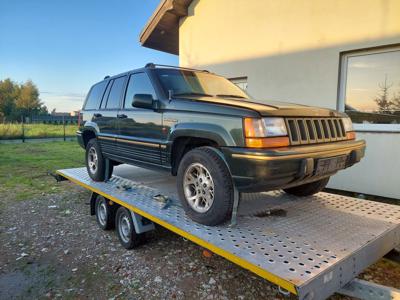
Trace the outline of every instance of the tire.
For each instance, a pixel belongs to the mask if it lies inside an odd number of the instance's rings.
[[[214,226],[224,222],[231,216],[233,205],[233,185],[231,176],[228,167],[215,148],[207,147],[200,147],[187,152],[182,159],[179,165],[177,177],[177,188],[180,200],[187,215],[194,221],[205,225]]]
[[[143,243],[145,238],[144,233],[140,234],[136,233],[132,219],[131,212],[124,207],[120,206],[117,211],[115,221],[116,231],[121,244],[125,249],[132,249],[137,247]]]
[[[89,141],[86,147],[86,152],[85,159],[87,171],[90,177],[95,181],[105,181],[105,159],[101,151],[101,149],[97,139],[94,138]],[[109,168],[109,179],[112,175],[113,169],[113,165],[110,161]]]
[[[104,230],[109,230],[114,228],[115,224],[115,215],[116,205],[109,205],[108,200],[102,196],[98,196],[96,200],[95,207],[95,212],[96,220],[100,228]]]
[[[320,180],[314,182],[308,183],[290,188],[284,189],[283,189],[286,193],[301,197],[305,196],[309,196],[317,193],[323,190],[327,184],[330,178],[331,177],[327,177]]]

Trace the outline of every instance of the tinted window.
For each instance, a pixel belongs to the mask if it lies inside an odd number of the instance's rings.
[[[105,89],[106,82],[104,81],[93,86],[90,91],[85,105],[85,109],[98,109]]]
[[[104,109],[106,106],[107,101],[109,93],[110,93],[110,90],[113,83],[113,80],[110,80],[108,84],[104,94],[103,97],[101,104],[101,109]]]
[[[132,101],[135,94],[151,94],[155,100],[156,97],[154,89],[146,73],[136,73],[136,74],[132,74],[130,77],[128,86],[125,99],[125,108],[132,108]]]
[[[236,98],[248,98],[247,94],[229,80],[221,76],[205,72],[174,69],[156,69],[155,71],[167,96],[171,90],[175,96],[182,96],[193,95],[197,96],[202,94],[205,96],[232,96]]]
[[[107,102],[106,107],[106,108],[110,109],[114,108],[118,108],[120,107],[119,103],[123,92],[124,83],[126,78],[126,76],[122,77],[121,77],[114,79]]]

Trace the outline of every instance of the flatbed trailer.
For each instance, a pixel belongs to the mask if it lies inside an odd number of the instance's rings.
[[[122,165],[115,168],[114,175],[105,182],[93,182],[84,168],[57,170],[58,179],[66,179],[92,191],[91,210],[93,215],[95,198],[100,195],[117,205],[125,207],[131,211],[137,234],[154,229],[153,222],[162,226],[279,286],[281,291],[296,295],[300,299],[324,299],[335,293],[339,293],[365,299],[400,299],[400,290],[367,282],[354,278],[362,271],[400,244],[400,206],[398,206],[321,192],[313,196],[300,198],[277,191],[261,193],[241,194],[236,217],[236,224],[226,224],[212,227],[199,224],[194,222],[186,216],[177,196],[175,178],[167,174],[146,170],[141,168]]]

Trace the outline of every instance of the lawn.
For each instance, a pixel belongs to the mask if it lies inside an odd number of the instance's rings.
[[[0,124],[0,139],[21,139],[24,133],[25,138],[39,138],[60,137],[64,137],[64,129],[62,124],[24,124],[24,132],[21,124],[13,124],[8,123],[4,124]],[[69,124],[65,126],[65,136],[75,136],[78,126],[75,124]]]
[[[84,151],[76,142],[70,141],[64,142],[31,143],[9,144],[0,144],[0,194],[9,196],[19,200],[30,198],[34,198],[36,195],[59,192],[62,186],[57,184],[55,180],[47,174],[61,168],[79,167],[84,165]]]

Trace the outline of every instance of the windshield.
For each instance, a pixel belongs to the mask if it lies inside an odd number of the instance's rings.
[[[210,96],[241,98],[247,99],[248,97],[246,93],[226,78],[209,73],[175,69],[155,69],[156,73],[160,81],[166,95],[169,95],[170,91],[172,91],[172,96]]]

